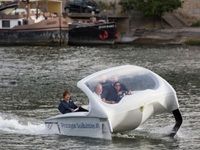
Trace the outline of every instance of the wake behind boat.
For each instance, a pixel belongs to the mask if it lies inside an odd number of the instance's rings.
[[[107,139],[112,139],[112,133],[115,133],[125,131],[129,131],[135,129],[144,123],[147,119],[153,115],[166,112],[173,113],[176,122],[169,136],[175,136],[182,123],[182,117],[179,110],[179,106],[175,90],[174,90],[170,84],[158,75],[147,69],[141,67],[129,65],[121,66],[112,68],[97,72],[83,79],[76,84],[87,96],[89,100],[88,112],[77,112],[62,114],[48,118],[45,121],[46,126],[51,133],[72,136],[89,137]],[[114,85],[116,89],[120,89],[116,96],[111,89]],[[119,84],[121,88],[117,87]],[[102,87],[102,91],[99,87]],[[116,99],[111,100],[112,98]]]

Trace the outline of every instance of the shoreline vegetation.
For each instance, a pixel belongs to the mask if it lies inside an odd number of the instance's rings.
[[[129,21],[130,22],[128,30],[126,31],[127,35],[124,34],[121,38],[119,42],[124,43],[155,45],[165,45],[163,44],[172,45],[200,45],[200,19],[190,16],[186,13],[183,13],[186,5],[188,1],[184,0],[183,1],[179,0],[171,0],[167,1],[153,0],[155,1],[146,0],[142,1],[138,0],[121,0],[120,3],[123,12],[130,18]],[[195,7],[194,4],[191,4],[191,6]]]

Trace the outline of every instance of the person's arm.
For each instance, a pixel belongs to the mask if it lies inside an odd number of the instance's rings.
[[[127,95],[131,95],[132,94],[130,90],[129,91],[125,85],[121,83],[122,90],[125,91],[126,96]]]
[[[116,102],[112,100],[107,100],[103,98],[102,101],[109,104],[115,104]]]
[[[70,107],[73,109],[77,109],[79,107],[74,103],[73,99],[70,99]]]
[[[70,102],[70,106],[71,112],[75,112],[79,110],[79,107],[74,103],[72,99],[71,98],[69,104]]]
[[[77,107],[77,108],[72,111],[75,112],[79,110],[79,107]]]
[[[78,108],[71,99],[68,103],[65,103],[65,110],[68,112],[74,112],[74,110]]]

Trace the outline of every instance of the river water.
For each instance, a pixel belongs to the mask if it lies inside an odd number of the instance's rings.
[[[144,150],[155,149],[196,149],[200,149],[200,78],[200,47],[138,47],[123,45],[124,46],[106,47],[0,47],[0,149],[24,150],[31,149],[90,149],[140,149]],[[109,141],[96,139],[61,136],[49,134],[45,131],[43,120],[53,115],[58,114],[57,107],[60,98],[64,89],[69,88],[77,99],[77,103],[82,104],[88,104],[87,98],[76,86],[76,82],[90,74],[103,69],[124,64],[129,64],[143,66],[157,73],[165,79],[176,89],[179,100],[180,107],[183,117],[183,123],[176,137],[170,138],[166,136],[174,124],[174,119],[171,114],[163,114],[152,117],[138,129],[128,132],[113,135],[113,140]]]

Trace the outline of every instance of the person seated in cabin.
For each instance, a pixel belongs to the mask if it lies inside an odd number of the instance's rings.
[[[101,98],[102,92],[103,92],[103,88],[101,84],[99,82],[95,87],[94,93],[96,93],[94,94]]]
[[[111,81],[107,80],[107,81],[102,83],[103,90],[101,96],[102,100],[107,103],[112,104],[117,103],[113,100],[114,98],[113,97],[113,93],[115,93],[115,89],[114,89]]]
[[[114,97],[116,98],[114,98],[116,102],[118,102],[126,95],[130,95],[131,94],[130,91],[128,91],[126,87],[118,81],[113,84],[115,90]]]
[[[95,95],[99,97],[100,99],[101,97],[101,100],[107,103],[113,103],[109,101],[104,100],[106,99],[104,98],[102,98],[103,87],[101,83],[98,83],[96,86],[94,91]]]
[[[111,104],[113,104],[118,103],[123,97],[125,95],[130,95],[130,93],[127,89],[125,85],[120,83],[121,82],[117,81],[113,83],[114,79],[113,81],[109,81],[105,82],[103,86],[102,99],[106,100],[104,101]]]
[[[58,110],[63,114],[73,112],[84,112],[89,111],[81,107],[79,107],[76,105],[74,103],[71,97],[71,93],[67,90],[65,90],[63,94],[63,98],[60,102],[59,107],[58,105]]]
[[[102,87],[102,90],[101,97],[103,101],[110,104],[115,103],[114,101],[111,101],[112,94],[114,90],[112,84],[111,79],[110,81],[106,75],[102,75],[100,78],[99,83]]]
[[[98,98],[101,98],[101,100],[107,103],[111,103],[113,102],[107,101],[106,102],[105,98],[102,98],[103,87],[101,83],[99,83],[95,86],[94,93]]]

